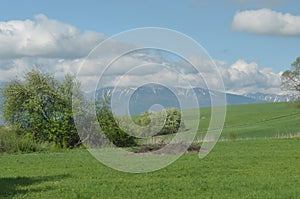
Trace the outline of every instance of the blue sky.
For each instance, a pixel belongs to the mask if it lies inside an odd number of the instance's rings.
[[[237,12],[242,12],[248,10],[259,10],[264,8],[278,13],[289,14],[295,16],[299,16],[300,1],[294,0],[264,0],[260,1],[256,0],[223,0],[225,1],[214,0],[210,1],[206,0],[201,1],[191,0],[183,1],[179,0],[173,1],[161,1],[157,0],[147,1],[130,0],[118,1],[114,0],[108,1],[98,1],[94,0],[78,1],[65,0],[60,2],[47,0],[43,1],[29,0],[8,0],[2,2],[0,9],[0,22],[7,22],[13,20],[18,20],[23,21],[27,19],[34,21],[34,17],[38,14],[42,14],[51,19],[71,25],[82,31],[88,30],[103,34],[110,36],[129,29],[134,28],[151,26],[167,28],[173,29],[181,32],[191,37],[201,44],[209,53],[213,59],[225,62],[229,67],[234,64],[239,60],[243,60],[248,64],[255,63],[259,69],[267,68],[271,68],[276,74],[287,69],[296,57],[300,56],[300,34],[296,34],[292,35],[271,33],[259,34],[251,29],[245,29],[238,27],[234,31],[232,27],[233,19]]]

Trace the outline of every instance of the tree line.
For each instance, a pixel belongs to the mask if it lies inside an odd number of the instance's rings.
[[[52,75],[48,73],[43,73],[38,70],[33,70],[25,74],[24,80],[15,79],[6,84],[2,90],[2,116],[7,126],[15,131],[19,135],[25,135],[37,142],[41,143],[46,142],[55,143],[56,147],[61,148],[72,148],[83,145],[82,139],[89,139],[93,142],[103,139],[102,135],[89,132],[89,135],[78,135],[74,119],[74,115],[80,118],[80,114],[84,115],[83,111],[87,111],[90,101],[84,100],[84,95],[80,88],[80,83],[76,81],[74,77],[70,75],[66,75],[63,80],[59,81]],[[97,119],[102,133],[106,136],[110,142],[119,147],[137,146],[137,139],[133,136],[128,134],[120,128],[111,109],[109,96],[105,95],[95,101]],[[166,123],[159,134],[165,134],[174,133],[179,129],[181,118],[180,111],[172,109],[167,111]],[[75,114],[72,109],[72,96],[74,95],[81,99],[77,105],[83,108]],[[145,126],[145,120],[149,120],[149,113],[147,112],[141,115],[138,125]]]

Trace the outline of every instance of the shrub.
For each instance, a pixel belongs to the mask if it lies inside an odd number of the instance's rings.
[[[97,102],[96,107],[96,111],[98,120],[100,125],[101,131],[109,140],[111,142],[115,145],[119,147],[126,147],[135,146],[136,142],[134,137],[129,135],[121,129],[119,127],[117,123],[111,110],[110,101],[109,95],[105,95],[101,100]]]
[[[151,132],[157,132],[156,136],[157,135],[162,135],[173,134],[178,132],[184,130],[185,126],[183,121],[181,121],[181,112],[178,110],[174,108],[170,108],[165,111],[162,111],[157,113],[153,112],[149,112],[147,111],[142,114],[141,115],[137,122],[137,124],[141,126],[145,126],[149,125],[149,128]],[[163,127],[156,130],[155,128],[159,127],[161,126]],[[162,121],[164,122],[163,126],[161,125]]]
[[[40,143],[35,142],[32,136],[28,135],[21,135],[17,133],[18,131],[10,129],[5,127],[1,127],[0,130],[0,152],[12,153],[17,152],[34,152],[41,151],[45,150],[45,147]]]
[[[235,132],[230,132],[229,135],[229,140],[236,140],[237,136]]]

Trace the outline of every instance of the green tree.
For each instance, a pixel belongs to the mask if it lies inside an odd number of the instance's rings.
[[[141,114],[139,119],[137,123],[141,126],[145,126],[150,125],[149,127],[153,132],[157,132],[157,135],[163,135],[176,133],[183,130],[185,127],[184,123],[181,119],[181,112],[175,108],[169,108],[171,109],[166,109],[165,113],[164,111],[156,113],[154,112],[149,112],[147,111]],[[164,118],[164,122],[163,126],[158,132],[157,131],[155,127],[159,127],[161,126],[161,122]],[[152,120],[154,121],[151,121],[150,116],[151,115],[152,115]]]
[[[127,147],[136,145],[136,142],[134,137],[129,135],[121,129],[119,127],[114,117],[113,113],[111,109],[110,98],[107,94],[105,94],[102,99],[96,102],[96,112],[102,133],[115,145],[119,147]]]
[[[300,95],[300,57],[298,57],[291,65],[291,70],[287,70],[283,73],[281,77],[282,81],[283,88],[287,90],[294,91],[298,92]]]
[[[79,84],[75,82],[73,77],[69,75],[65,76],[64,80],[60,82],[53,77],[55,76],[48,74],[44,74],[37,70],[33,70],[25,74],[24,81],[17,79],[13,80],[6,84],[2,91],[3,105],[3,117],[6,123],[20,130],[18,131],[25,134],[31,134],[36,141],[45,142],[55,142],[58,147],[62,148],[69,147],[73,147],[79,144],[80,140],[76,130],[72,113],[72,95],[73,89],[79,91]]]
[[[158,134],[158,135],[171,134],[176,133],[184,129],[185,127],[184,123],[185,122],[181,121],[181,112],[178,110],[174,108],[171,108],[166,110],[166,118],[164,126]]]

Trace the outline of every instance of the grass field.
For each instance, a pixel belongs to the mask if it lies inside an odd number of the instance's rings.
[[[300,109],[295,108],[295,105],[291,103],[267,103],[263,104],[254,104],[240,105],[228,106],[224,127],[220,139],[225,139],[266,138],[292,136],[295,135],[299,136],[300,128]],[[205,136],[210,120],[210,108],[200,108],[200,121],[196,118],[194,116],[197,109],[189,110],[185,110],[188,119],[185,123],[188,129],[191,125],[195,126],[199,124],[199,129],[195,139],[200,140]],[[173,137],[173,135],[169,135],[167,136],[158,136],[146,142],[156,142],[160,140],[165,140],[167,141]],[[190,133],[188,130],[186,133]]]
[[[131,174],[119,172],[106,167],[101,164],[96,160],[85,150],[77,150],[55,153],[45,153],[2,155],[0,157],[1,164],[0,171],[0,198],[6,197],[11,198],[298,198],[300,194],[300,139],[262,139],[260,140],[247,140],[219,142],[212,152],[204,159],[199,159],[197,154],[186,154],[173,164],[164,169],[152,173],[140,174]]]
[[[254,104],[242,105],[228,106],[227,109],[226,119],[222,134],[222,138],[227,138],[230,134],[234,133],[236,136],[236,138],[247,138],[270,137],[274,137],[278,135],[282,136],[283,135],[299,133],[300,129],[300,110],[295,108],[292,104],[284,103],[267,103],[265,104]],[[201,115],[200,126],[200,134],[206,131],[208,124],[210,120],[210,109],[206,108],[200,110]],[[196,110],[190,110],[191,114]]]
[[[284,139],[275,139],[276,135],[284,136],[300,132],[300,110],[285,103],[278,103],[274,104],[261,104],[230,106],[227,110],[227,116],[224,129],[221,137],[227,141],[219,141],[211,153],[205,159],[199,159],[197,153],[184,155],[178,160],[166,168],[155,172],[143,174],[133,174],[118,172],[103,165],[95,159],[84,149],[77,149],[68,151],[24,154],[0,154],[0,198],[299,198],[300,194],[300,138]],[[210,109],[201,109],[200,129],[198,134],[199,138],[205,133],[210,117]],[[196,125],[198,120],[191,120],[185,125]],[[188,110],[188,114],[192,117],[195,110]]]
[[[300,110],[295,108],[293,105],[285,103],[268,103],[264,104],[255,104],[236,106],[228,106],[227,111],[227,115],[224,130],[223,128],[222,136],[227,137],[231,133],[235,133],[237,136],[237,138],[258,137],[273,137],[279,135],[279,136],[293,134],[300,132]]]

